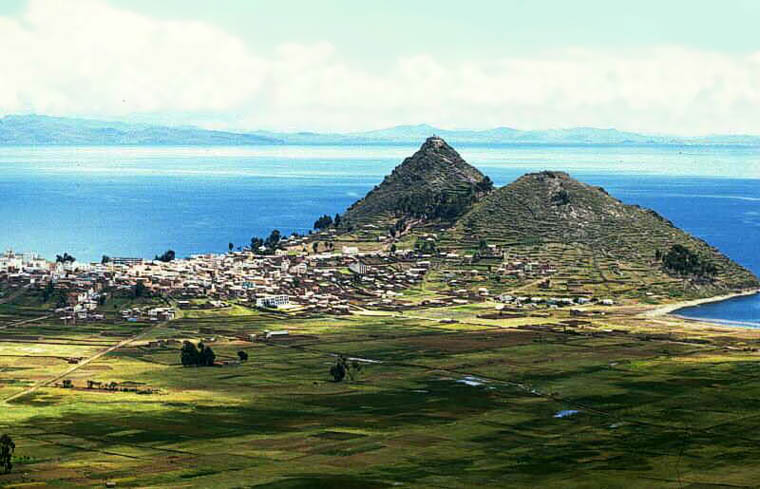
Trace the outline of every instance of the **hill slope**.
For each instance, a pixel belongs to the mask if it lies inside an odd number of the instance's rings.
[[[470,165],[450,146],[442,138],[432,137],[427,139],[417,152],[407,158],[386,177],[381,184],[373,189],[363,198],[352,205],[344,216],[346,221],[352,223],[361,223],[389,217],[412,217],[451,220],[466,212],[476,200],[492,189],[490,180],[474,167]]]
[[[0,145],[249,145],[282,143],[278,139],[256,135],[217,131],[188,127],[173,127],[94,120],[30,115],[26,116],[7,116],[0,119]]]
[[[631,270],[639,271],[636,275],[654,282],[676,277],[695,287],[707,289],[729,289],[758,286],[758,280],[754,275],[706,243],[679,229],[653,211],[625,204],[607,194],[604,190],[581,183],[564,172],[546,172],[526,174],[514,182],[495,191],[478,203],[458,221],[452,235],[460,246],[473,246],[481,239],[494,244],[525,249],[575,249],[572,266],[579,277],[588,276],[596,270],[603,277],[621,277]]]

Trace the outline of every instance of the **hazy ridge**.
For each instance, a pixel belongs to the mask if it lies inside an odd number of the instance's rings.
[[[367,144],[415,144],[434,134],[442,137],[453,144],[484,144],[607,145],[725,145],[760,146],[760,136],[748,135],[722,135],[691,137],[683,137],[664,135],[650,135],[607,129],[581,127],[562,129],[536,130],[521,130],[505,127],[482,130],[448,130],[425,124],[396,126],[390,128],[361,132],[337,133],[252,131],[244,132],[209,130],[196,127],[158,125],[36,115],[8,115],[0,119],[0,145],[226,145],[233,146],[283,144],[316,145]]]

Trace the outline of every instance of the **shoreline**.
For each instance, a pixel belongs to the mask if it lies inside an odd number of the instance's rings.
[[[708,303],[721,302],[735,298],[760,294],[760,288],[753,288],[734,293],[687,301],[678,302],[657,307],[642,314],[645,317],[657,317],[671,314],[680,309],[697,306]],[[686,319],[698,319],[696,318],[691,318],[683,317]],[[707,322],[714,322],[719,320],[711,321],[703,320]]]
[[[760,323],[756,323],[743,321],[737,321],[708,318],[689,317],[676,314],[672,314],[672,317],[689,322],[704,324],[706,323],[712,326],[716,326],[728,328],[753,329],[760,329]]]

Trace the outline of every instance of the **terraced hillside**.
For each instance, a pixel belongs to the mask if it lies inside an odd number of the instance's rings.
[[[474,167],[470,165],[450,146],[442,138],[432,137],[427,139],[415,154],[407,158],[386,177],[380,185],[376,187],[363,198],[352,205],[345,214],[344,223],[349,224],[375,223],[385,218],[404,217],[451,220],[466,212],[476,200],[491,190],[491,181]]]
[[[482,239],[507,251],[522,250],[540,254],[542,250],[561,248],[575,250],[576,278],[584,278],[584,263],[588,272],[601,270],[601,274],[624,276],[630,271],[643,282],[667,284],[680,283],[688,287],[695,287],[707,294],[719,289],[732,289],[757,286],[758,280],[754,275],[706,243],[675,227],[672,223],[651,210],[624,204],[606,193],[603,189],[583,184],[563,172],[544,172],[528,174],[490,194],[459,219],[448,240],[448,246],[474,249]]]

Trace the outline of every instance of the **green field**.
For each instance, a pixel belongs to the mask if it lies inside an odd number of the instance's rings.
[[[51,318],[20,324],[16,322],[45,315],[30,304],[0,305],[2,326],[0,348],[0,398],[5,400],[73,368],[66,377],[3,404],[0,425],[17,443],[12,474],[0,476],[0,487],[35,488],[101,487],[112,481],[117,487],[278,488],[505,488],[714,488],[760,487],[760,353],[760,334],[684,323],[674,319],[644,319],[622,309],[570,326],[568,314],[559,310],[548,318],[478,320],[479,306],[343,317],[318,316],[291,318],[234,308],[228,314],[191,314],[170,323],[151,326],[113,322],[66,326]],[[150,347],[151,339],[209,339],[219,361],[234,360],[241,349],[249,354],[249,362],[216,367],[182,368],[177,343]],[[370,360],[353,381],[331,382],[328,372],[338,354]],[[284,329],[292,334],[288,340],[253,343],[236,339],[237,335]],[[87,358],[141,331],[148,334],[87,364],[69,364],[68,357]],[[86,389],[87,380],[131,386],[146,393]],[[64,378],[72,380],[74,389],[56,387]],[[461,322],[442,325],[440,317],[457,317]]]

